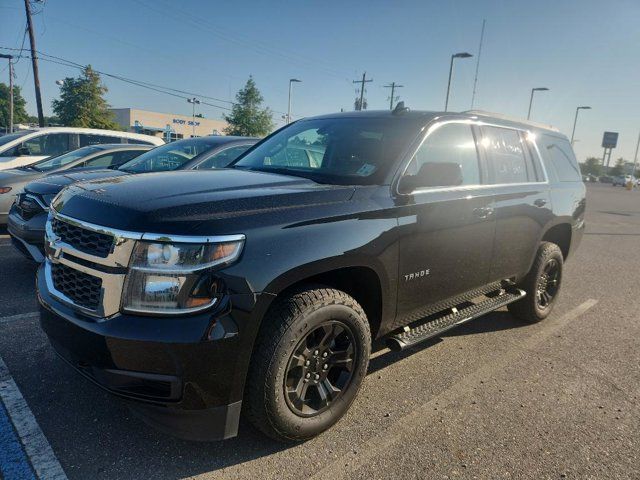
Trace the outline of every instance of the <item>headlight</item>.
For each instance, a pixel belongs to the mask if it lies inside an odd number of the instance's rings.
[[[132,255],[129,272],[126,279],[123,306],[124,310],[132,312],[155,313],[186,313],[206,309],[214,304],[220,291],[220,286],[210,272],[212,268],[229,265],[239,259],[244,239],[225,242],[196,244],[188,243],[172,243],[141,241],[137,242]]]

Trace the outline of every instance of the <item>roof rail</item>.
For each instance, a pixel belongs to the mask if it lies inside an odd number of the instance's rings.
[[[467,110],[460,113],[476,115],[481,116],[492,117],[514,122],[530,125],[534,127],[546,129],[557,132],[561,131],[559,129],[551,125],[513,117],[499,113],[492,112],[481,110]]]

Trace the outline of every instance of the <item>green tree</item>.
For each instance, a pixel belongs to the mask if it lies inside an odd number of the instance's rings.
[[[612,167],[609,171],[609,175],[614,176],[619,176],[624,174],[625,172],[625,161],[623,158],[619,158],[616,162],[614,167]]]
[[[8,85],[0,82],[0,126],[4,128],[9,126],[10,118],[10,93]],[[14,124],[25,122],[29,119],[25,108],[26,102],[21,94],[20,87],[14,86],[13,92],[14,98],[14,115],[13,120]]]
[[[588,157],[585,162],[581,164],[581,169],[582,173],[586,175],[590,174],[592,175],[599,176],[602,174],[602,170],[601,159],[594,157]]]
[[[265,136],[273,130],[274,126],[272,118],[272,113],[270,108],[262,108],[263,98],[256,86],[255,82],[251,75],[244,87],[237,93],[236,98],[237,103],[232,108],[231,114],[224,115],[224,119],[229,123],[224,132],[229,135],[250,136]]]
[[[79,77],[75,78],[67,77],[60,88],[60,100],[52,100],[52,107],[55,114],[63,125],[67,126],[91,128],[121,130],[119,126],[115,121],[112,113],[108,110],[109,106],[104,98],[107,88],[101,83],[99,74],[93,70],[91,66],[87,66]]]

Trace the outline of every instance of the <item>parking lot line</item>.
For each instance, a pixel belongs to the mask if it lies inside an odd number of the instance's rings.
[[[5,323],[9,323],[20,320],[25,319],[34,318],[38,316],[39,312],[35,311],[37,312],[28,312],[28,313],[12,315],[13,316],[0,317],[0,325]]]
[[[67,478],[51,447],[15,382],[11,376],[2,358],[0,356],[0,400],[3,404],[9,418],[35,473],[36,477],[41,480],[66,480]]]
[[[22,449],[21,444],[13,428],[5,409],[0,402],[0,478],[16,480],[30,480],[35,478],[25,453]]]
[[[531,350],[538,346],[561,329],[597,304],[599,300],[589,299],[550,323],[545,329],[529,337],[522,342],[515,345],[501,357],[490,362],[462,378],[462,380],[443,391],[401,418],[387,429],[368,440],[353,451],[339,458],[313,475],[312,479],[332,479],[345,478],[389,450],[390,446],[408,437],[418,426],[423,425],[434,415],[436,404],[439,410],[443,410],[459,397],[473,390],[481,379],[485,378],[515,362],[517,358],[526,350]]]

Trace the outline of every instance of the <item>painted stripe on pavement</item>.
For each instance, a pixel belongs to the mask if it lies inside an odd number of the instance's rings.
[[[4,407],[0,402],[0,478],[7,480],[35,480],[34,474],[30,466],[26,453],[22,450],[22,446]]]
[[[2,358],[0,356],[0,398],[5,408],[26,453],[37,478],[43,480],[66,480],[67,478],[50,445],[9,372]]]

